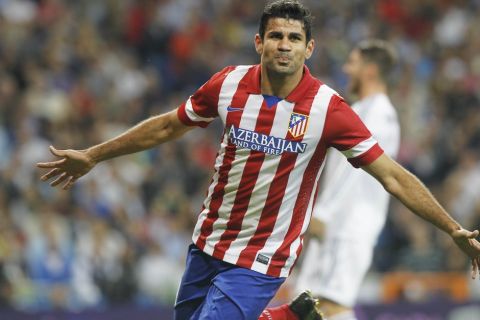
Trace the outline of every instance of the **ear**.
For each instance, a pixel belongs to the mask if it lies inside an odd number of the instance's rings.
[[[313,53],[315,46],[315,42],[312,38],[307,44],[305,54],[305,59],[309,59]]]
[[[254,39],[256,52],[260,55],[263,53],[263,41],[259,34],[256,34]]]

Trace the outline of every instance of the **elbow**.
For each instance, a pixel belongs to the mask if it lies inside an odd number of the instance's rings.
[[[400,187],[399,181],[393,177],[389,177],[387,178],[386,178],[382,181],[381,182],[385,190],[389,193],[395,196],[396,195],[398,194],[401,188]]]
[[[166,121],[161,128],[158,129],[156,134],[153,138],[155,140],[155,144],[157,144],[172,140],[177,138],[181,136],[185,133],[191,128],[189,127],[182,127],[178,126],[175,122],[170,121]]]

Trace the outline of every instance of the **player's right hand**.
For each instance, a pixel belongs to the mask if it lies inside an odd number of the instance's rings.
[[[89,157],[85,151],[68,149],[69,150],[59,150],[50,145],[50,152],[57,157],[62,158],[55,161],[36,163],[38,168],[52,169],[41,177],[41,181],[46,181],[52,178],[55,179],[49,184],[54,187],[64,182],[62,189],[67,189],[71,187],[76,180],[90,171],[95,166],[95,162]]]

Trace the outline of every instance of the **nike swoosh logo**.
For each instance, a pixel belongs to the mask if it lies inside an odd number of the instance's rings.
[[[242,108],[238,108],[230,106],[228,106],[227,109],[228,112],[241,111],[244,109]]]

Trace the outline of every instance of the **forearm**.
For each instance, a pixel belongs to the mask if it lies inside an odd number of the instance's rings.
[[[89,158],[96,163],[120,156],[146,150],[164,142],[171,140],[181,135],[189,129],[182,127],[175,123],[176,115],[176,110],[172,112],[152,117],[139,123],[122,134],[105,142],[87,149],[85,151]]]
[[[391,178],[387,179],[384,184],[385,189],[399,200],[414,213],[428,221],[447,233],[451,235],[453,231],[461,229],[461,227],[446,211],[438,202],[428,189],[424,185],[421,181],[412,174],[398,165],[398,166]]]

